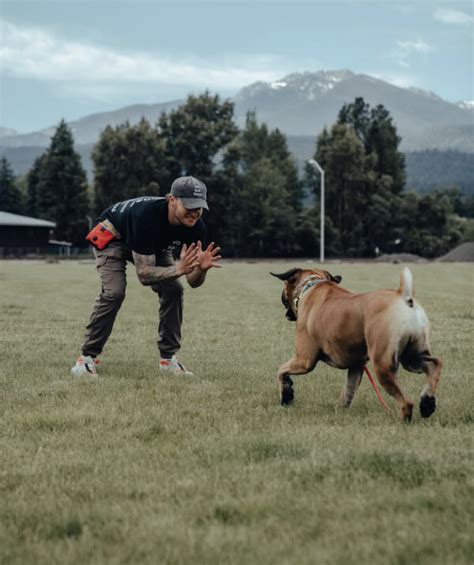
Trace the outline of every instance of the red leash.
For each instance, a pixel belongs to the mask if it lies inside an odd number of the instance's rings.
[[[379,401],[388,413],[392,414],[392,411],[383,398],[377,385],[366,366],[364,366],[364,370],[376,394]]]

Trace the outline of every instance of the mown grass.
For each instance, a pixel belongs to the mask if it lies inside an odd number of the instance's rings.
[[[131,268],[128,295],[102,359],[99,380],[69,377],[98,284],[92,263],[1,262],[0,267],[1,389],[0,532],[0,565],[34,563],[299,564],[320,563],[472,563],[474,401],[472,373],[473,268],[465,264],[412,265],[418,295],[432,322],[432,350],[444,359],[438,409],[430,420],[421,420],[417,409],[412,425],[404,425],[383,411],[365,379],[348,413],[334,408],[344,381],[343,372],[321,365],[310,375],[295,378],[296,403],[286,410],[278,405],[275,371],[292,353],[294,326],[285,320],[279,299],[280,283],[267,272],[297,266],[297,262],[271,264],[230,262],[211,274],[203,288],[186,291],[184,337],[181,359],[198,375],[192,381],[159,375],[155,347],[157,295],[139,285]],[[401,265],[329,264],[331,272],[343,275],[343,284],[356,291],[397,287]],[[401,371],[402,386],[417,400],[424,378]]]

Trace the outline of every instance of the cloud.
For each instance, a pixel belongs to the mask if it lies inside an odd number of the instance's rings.
[[[415,41],[398,41],[397,44],[399,51],[408,55],[414,52],[419,53],[427,53],[433,51],[435,48],[427,44],[421,40]]]
[[[395,59],[401,67],[408,68],[410,67],[410,60],[414,55],[423,54],[427,54],[436,50],[435,47],[428,44],[420,39],[415,41],[397,41],[397,47],[391,51],[391,57]]]
[[[211,61],[190,57],[183,59],[163,54],[139,52],[116,51],[107,47],[65,40],[40,29],[21,27],[2,19],[1,26],[3,38],[0,47],[0,64],[3,72],[14,76],[57,83],[60,89],[71,90],[76,85],[80,86],[82,95],[87,92],[87,86],[91,86],[91,93],[107,93],[113,90],[112,85],[130,86],[135,89],[138,85],[168,85],[199,88],[236,89],[258,80],[271,81],[281,77],[289,70],[287,64],[281,59],[263,55],[243,58],[236,56],[225,61]]]
[[[457,10],[439,8],[433,13],[433,18],[443,23],[449,24],[462,25],[468,25],[474,23],[474,18],[473,16]]]

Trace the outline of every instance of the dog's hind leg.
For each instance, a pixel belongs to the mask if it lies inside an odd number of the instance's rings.
[[[364,369],[362,365],[362,367],[352,368],[348,370],[346,383],[342,391],[339,401],[340,406],[347,408],[351,406],[354,396],[360,384],[363,374]]]
[[[431,356],[427,339],[420,343],[415,342],[409,345],[403,352],[400,359],[403,367],[410,372],[419,373],[424,373],[426,376],[426,383],[422,390],[420,400],[420,412],[422,417],[426,418],[431,416],[434,412],[436,408],[436,392],[440,376],[442,365],[441,359]]]
[[[369,358],[379,382],[388,393],[396,399],[400,412],[400,418],[410,423],[413,412],[413,402],[410,397],[404,394],[400,386],[397,375],[399,361],[396,347],[380,338],[373,342],[375,343],[369,349]]]
[[[299,332],[296,339],[296,350],[294,356],[280,367],[278,373],[278,381],[281,405],[288,405],[294,400],[293,382],[289,375],[294,375],[305,374],[311,371],[316,366],[318,351],[313,340],[308,334]]]
[[[410,397],[404,394],[400,386],[397,376],[397,369],[394,370],[393,365],[388,364],[383,362],[383,360],[371,358],[371,362],[378,379],[380,383],[390,396],[393,396],[397,402],[401,419],[410,422],[413,412],[413,402]]]
[[[420,412],[422,417],[426,418],[432,415],[436,408],[436,397],[435,395],[440,377],[442,365],[441,359],[431,356],[427,354],[423,354],[421,358],[421,367],[426,376],[426,383],[422,390],[420,400]]]

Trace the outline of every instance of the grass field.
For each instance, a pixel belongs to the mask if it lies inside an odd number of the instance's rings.
[[[432,322],[432,351],[444,359],[436,414],[422,421],[416,404],[424,377],[401,371],[402,387],[416,399],[414,421],[408,426],[384,412],[365,378],[349,412],[334,408],[345,379],[343,372],[321,365],[309,375],[294,378],[296,401],[289,409],[278,406],[276,370],[292,353],[294,325],[286,321],[280,301],[281,283],[267,273],[299,265],[297,261],[274,264],[230,262],[210,274],[203,288],[186,290],[184,336],[181,360],[198,375],[187,380],[158,375],[155,342],[157,299],[152,291],[140,286],[130,268],[128,294],[103,357],[98,380],[69,377],[99,283],[92,262],[4,262],[0,262],[0,393],[0,564],[84,564],[115,563],[206,564],[436,564],[473,563],[474,466],[473,461],[474,395],[472,361],[474,270],[469,264],[412,265],[418,297]],[[343,285],[356,291],[398,287],[401,265],[329,264],[332,273],[343,275]]]

